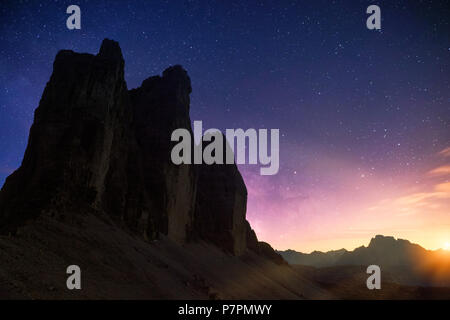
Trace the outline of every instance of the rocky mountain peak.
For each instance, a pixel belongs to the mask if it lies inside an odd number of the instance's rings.
[[[394,237],[390,236],[377,235],[373,238],[372,238],[368,246],[369,248],[378,247],[392,246],[396,244],[396,240]]]
[[[102,42],[98,55],[100,57],[107,59],[119,61],[124,61],[121,49],[119,43],[113,40],[108,39],[104,39]]]
[[[402,248],[410,246],[414,246],[407,240],[400,239],[396,239],[392,236],[389,236],[377,235],[373,238],[372,238],[368,246],[369,249],[388,250],[402,249]]]
[[[176,65],[170,67],[163,71],[163,78],[170,82],[171,84],[175,86],[179,86],[182,88],[186,89],[186,91],[190,94],[192,91],[191,85],[191,81],[188,75],[186,70],[180,65]]]
[[[53,72],[35,112],[35,120],[30,130],[29,141],[21,167],[8,177],[0,193],[0,231],[12,233],[25,224],[43,215],[67,223],[67,217],[89,214],[100,216],[123,229],[149,241],[164,235],[178,244],[200,238],[236,255],[242,254],[248,249],[264,255],[277,263],[284,262],[268,244],[260,244],[245,217],[247,196],[245,184],[236,166],[220,165],[174,165],[170,158],[172,130],[183,127],[192,131],[189,117],[191,82],[187,72],[179,65],[169,67],[159,76],[153,76],[145,80],[139,88],[128,90],[124,78],[124,62],[119,43],[105,38],[97,55],[76,53],[69,50],[60,50],[55,59]]]

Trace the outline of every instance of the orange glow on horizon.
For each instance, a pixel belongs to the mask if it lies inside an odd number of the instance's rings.
[[[259,239],[270,243],[275,249],[282,250],[291,249],[302,252],[339,250],[343,248],[350,251],[361,246],[367,246],[372,238],[377,235],[392,236],[398,239],[405,239],[428,250],[443,249],[450,252],[450,169],[450,146],[432,156],[433,163],[417,171],[408,171],[402,176],[397,176],[394,180],[389,173],[361,174],[369,170],[355,166],[353,162],[322,152],[313,163],[305,165],[303,176],[321,177],[327,183],[320,183],[314,188],[304,188],[300,173],[294,176],[299,179],[285,187],[277,187],[285,180],[270,180],[248,172],[244,174],[248,192],[247,216]]]

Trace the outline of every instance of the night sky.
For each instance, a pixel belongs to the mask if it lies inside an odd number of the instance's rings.
[[[260,239],[268,242],[278,249],[290,248],[303,251],[351,248],[366,244],[376,233],[409,239],[431,249],[450,246],[450,6],[447,1],[281,1],[2,1],[0,6],[0,183],[21,164],[34,111],[52,71],[52,63],[58,50],[65,49],[96,54],[104,37],[119,41],[126,63],[126,80],[129,88],[136,88],[145,78],[160,73],[170,65],[181,64],[188,72],[192,80],[191,120],[203,120],[203,128],[280,128],[280,172],[274,176],[259,176],[259,166],[240,165],[249,193],[247,216]],[[368,30],[366,8],[373,3],[381,7],[382,24],[380,31]],[[81,7],[81,30],[68,30],[66,8],[73,3]]]

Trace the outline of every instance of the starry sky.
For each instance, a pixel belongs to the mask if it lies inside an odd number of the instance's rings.
[[[114,1],[15,1],[1,0],[0,9],[0,183],[19,166],[25,149],[34,111],[52,71],[53,59],[60,48],[97,54],[102,39],[109,38],[119,41],[126,63],[126,80],[129,88],[136,88],[145,78],[160,73],[170,65],[182,64],[192,79],[191,120],[203,120],[203,128],[280,128],[280,172],[273,176],[259,176],[259,166],[240,165],[249,192],[247,216],[260,239],[268,242],[278,249],[294,249],[305,252],[345,248],[350,249],[367,244],[376,233],[408,239],[430,249],[448,246],[450,242],[450,7],[447,1],[335,1],[329,0],[299,1]],[[368,30],[366,8],[372,4],[380,5],[382,21],[381,30]],[[66,8],[73,3],[81,7],[81,30],[68,30]]]

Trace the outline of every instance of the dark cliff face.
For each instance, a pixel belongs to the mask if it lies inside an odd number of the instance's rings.
[[[194,166],[188,165],[176,165],[171,162],[171,150],[174,144],[171,140],[171,133],[178,128],[186,128],[192,133],[189,115],[189,108],[191,88],[190,80],[185,70],[180,66],[174,66],[165,70],[162,77],[158,76],[151,77],[142,82],[142,87],[129,91],[132,103],[133,125],[134,134],[139,151],[142,168],[141,174],[143,178],[145,192],[151,203],[149,214],[157,231],[166,234],[171,238],[179,242],[185,241],[188,236],[192,225],[196,185],[196,175]]]
[[[39,105],[35,112],[34,122],[30,130],[29,141],[21,167],[8,178],[3,186],[0,204],[0,218],[1,228],[12,230],[28,218],[32,218],[42,213],[59,214],[76,209],[82,211],[89,207],[98,207],[101,203],[101,197],[104,190],[104,184],[109,168],[113,143],[128,124],[131,119],[126,110],[128,105],[127,90],[123,75],[124,62],[118,44],[111,41],[104,41],[98,55],[78,54],[71,51],[60,51],[55,59],[53,73],[45,89]]]
[[[246,221],[247,190],[244,181],[235,164],[211,164],[213,165],[202,164],[198,169],[198,178],[196,200],[194,234],[201,238],[206,239],[222,247],[228,251],[237,254],[243,253],[247,247],[247,229],[249,225]],[[203,139],[202,147],[204,148],[216,138],[208,137]],[[221,135],[224,143],[223,154],[230,148],[226,140],[225,136]]]
[[[191,83],[186,71],[180,66],[174,66],[165,70],[162,75],[147,78],[139,88],[129,91],[124,80],[124,62],[118,42],[105,39],[97,55],[75,53],[71,51],[60,51],[55,59],[53,73],[44,91],[30,132],[28,144],[21,167],[8,177],[0,193],[0,231],[14,233],[16,228],[41,215],[45,215],[60,219],[88,212],[100,215],[123,228],[148,240],[155,239],[162,233],[180,244],[193,238],[206,240],[233,254],[240,255],[248,248],[257,252],[268,252],[266,246],[260,245],[245,218],[247,193],[245,185],[236,165],[173,165],[170,156],[172,147],[171,132],[178,128],[185,128],[192,133],[189,115]]]

